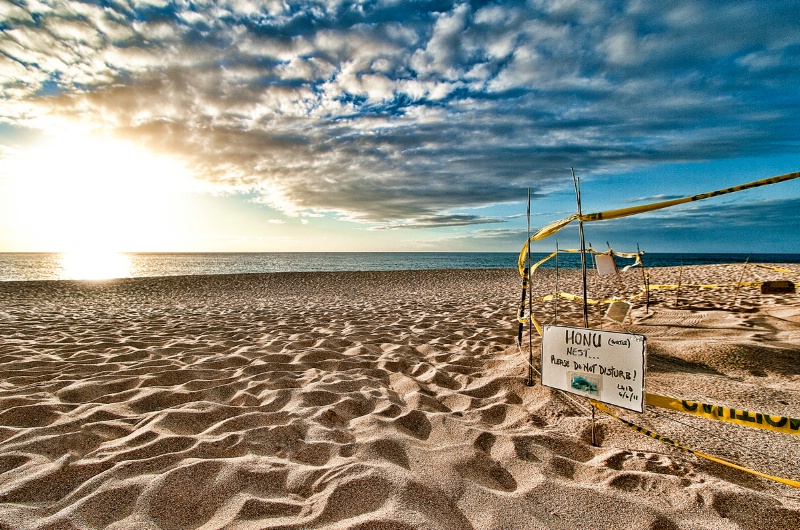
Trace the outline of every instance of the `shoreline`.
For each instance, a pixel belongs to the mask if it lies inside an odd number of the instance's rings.
[[[599,528],[760,528],[764,519],[779,527],[800,526],[800,490],[709,462],[641,434],[602,414],[597,419],[598,448],[590,444],[591,418],[556,391],[540,385],[525,387],[526,355],[515,345],[521,280],[516,269],[451,269],[414,271],[291,273],[150,277],[95,281],[0,282],[0,525],[24,529],[46,526],[93,528],[570,528],[590,523]],[[731,288],[654,292],[649,313],[637,305],[627,330],[648,336],[648,392],[771,414],[800,418],[800,306],[797,295],[762,296],[756,287]],[[753,469],[797,480],[800,438],[658,410],[622,415],[650,430]],[[738,283],[741,266],[647,267],[652,282]],[[637,293],[642,271],[633,268],[620,278],[590,277],[589,290]],[[552,289],[556,270],[543,268],[534,275],[531,290],[537,298]],[[559,301],[559,322],[580,322],[580,304]],[[580,269],[560,270],[561,291],[580,285]],[[786,274],[753,266],[751,280],[786,279]],[[621,330],[594,307],[589,324]],[[544,320],[552,317],[551,301],[534,309]],[[800,278],[799,264],[774,264],[793,271]]]
[[[379,271],[457,269],[498,269],[515,268],[519,254],[515,252],[395,252],[363,252],[357,253],[169,253],[162,254],[132,253],[67,254],[49,253],[30,254],[20,253],[0,253],[0,282],[10,281],[96,278],[155,277],[179,275],[294,272]],[[740,263],[800,263],[800,254],[773,254],[645,253],[643,259],[646,267]],[[559,265],[562,270],[580,269],[580,259],[576,253],[563,253]],[[537,252],[532,255],[537,260],[550,254],[546,252]],[[628,259],[619,257],[619,266],[628,265]],[[541,268],[555,268],[554,259]]]

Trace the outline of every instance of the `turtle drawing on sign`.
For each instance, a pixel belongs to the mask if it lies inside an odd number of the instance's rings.
[[[576,375],[573,375],[571,379],[571,388],[579,391],[588,393],[593,394],[598,394],[598,387],[596,381],[591,381],[585,377]]]

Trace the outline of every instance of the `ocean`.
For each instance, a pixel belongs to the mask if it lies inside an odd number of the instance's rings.
[[[141,253],[107,254],[13,253],[0,253],[0,281],[21,281],[163,276],[290,272],[413,270],[443,269],[516,268],[518,252],[328,252],[322,253]],[[705,254],[647,253],[642,257],[646,267],[710,264],[744,263],[747,259],[752,263],[800,263],[800,254]],[[580,268],[580,254],[560,254],[557,266],[565,268]],[[534,263],[547,255],[547,253],[531,253]],[[633,261],[617,257],[619,267],[629,264]],[[541,266],[548,269],[556,266],[555,260],[552,259]]]

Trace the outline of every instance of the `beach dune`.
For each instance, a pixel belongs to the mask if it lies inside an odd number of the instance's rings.
[[[54,281],[0,283],[0,529],[215,529],[316,528],[345,529],[527,529],[622,528],[637,529],[800,528],[800,490],[702,459],[635,431],[608,415],[596,414],[594,447],[588,402],[537,384],[526,387],[528,346],[538,360],[540,339],[525,332],[521,349],[516,343],[520,279],[515,270],[439,270],[435,271],[296,273],[120,279],[100,282]],[[602,318],[604,307],[591,308],[590,325],[648,336],[648,392],[776,415],[800,418],[800,304],[796,295],[762,295],[757,287],[705,289],[653,290],[648,311],[640,298],[624,327]],[[758,430],[648,407],[644,415],[613,409],[630,421],[696,449],[765,473],[800,480],[800,436]],[[740,280],[741,265],[648,269],[651,283],[716,284]],[[636,294],[643,275],[635,268],[619,278],[591,276],[590,291]],[[798,266],[784,265],[792,274],[754,266],[743,271],[748,281],[797,279]],[[581,325],[581,305],[561,300],[558,304],[558,323]],[[554,290],[554,270],[541,270],[530,289],[538,297]],[[561,270],[558,288],[579,293],[580,272]],[[541,321],[554,321],[555,302],[535,307]]]

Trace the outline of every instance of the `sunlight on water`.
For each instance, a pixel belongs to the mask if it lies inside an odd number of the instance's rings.
[[[82,280],[93,280],[131,277],[131,261],[127,255],[110,252],[69,252],[61,255],[61,279]]]

